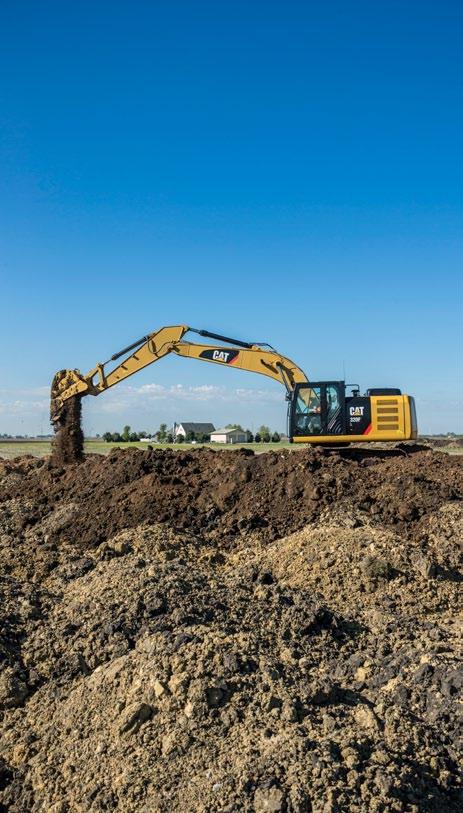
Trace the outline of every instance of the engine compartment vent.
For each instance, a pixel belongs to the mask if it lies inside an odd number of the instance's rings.
[[[393,396],[397,395],[397,396],[402,394],[401,389],[397,388],[371,388],[366,390],[366,396]]]

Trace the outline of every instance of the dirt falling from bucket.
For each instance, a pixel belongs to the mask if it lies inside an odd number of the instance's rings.
[[[58,420],[54,422],[56,434],[53,441],[52,450],[52,462],[59,465],[77,462],[83,459],[83,450],[84,438],[81,426],[81,396],[75,396],[65,401],[60,413]]]

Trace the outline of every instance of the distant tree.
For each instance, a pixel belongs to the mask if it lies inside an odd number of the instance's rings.
[[[190,442],[197,440],[196,433],[193,431],[189,431],[186,436],[186,440]]]
[[[167,430],[167,424],[165,423],[161,423],[159,427],[159,429],[156,434],[157,438],[161,443],[166,442]]]
[[[178,434],[176,438],[176,442],[179,443],[183,443],[185,440],[185,438],[183,434]]]
[[[139,441],[139,434],[135,432],[131,432],[129,435],[129,441],[131,442],[135,442]]]
[[[143,430],[138,433],[140,439],[148,438],[149,436],[148,432]]]
[[[254,442],[254,435],[248,429],[247,432],[248,438],[247,442],[251,443]]]
[[[123,441],[123,439],[120,433],[116,432],[112,434],[112,442],[119,443]]]
[[[110,432],[108,431],[103,434],[103,440],[106,442],[111,442],[113,439],[113,434]]]
[[[268,432],[266,432],[266,433],[262,435],[262,442],[265,443],[269,443],[271,439],[270,433]]]
[[[236,429],[240,431],[244,431],[243,427],[239,424],[235,423],[229,423],[231,424],[227,424],[225,428],[230,429]]]
[[[271,438],[272,442],[276,443],[280,442],[281,437],[279,433],[275,431],[274,433],[273,433]]]
[[[171,444],[174,442],[173,436],[172,433],[168,433],[165,439],[165,442]]]
[[[265,435],[270,435],[270,429],[268,426],[264,425],[263,425],[259,427],[258,432],[261,436],[261,437]]]
[[[255,436],[254,437],[254,442],[257,443],[261,442],[261,436],[259,432],[256,432]]]
[[[130,438],[130,431],[131,427],[129,425],[125,425],[123,429],[122,435],[122,439],[124,442],[128,442]]]

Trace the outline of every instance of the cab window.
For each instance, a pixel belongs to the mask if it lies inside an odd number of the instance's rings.
[[[305,387],[299,389],[297,398],[295,414],[295,434],[304,435],[318,435],[322,433],[321,394],[321,387]]]

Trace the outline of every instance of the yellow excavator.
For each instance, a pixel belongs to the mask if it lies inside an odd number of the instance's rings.
[[[84,376],[77,370],[62,370],[54,376],[51,395],[51,420],[57,427],[67,402],[76,396],[92,395],[96,396],[170,353],[183,357],[226,366],[261,374],[277,380],[285,386],[288,405],[288,433],[290,442],[316,444],[343,445],[358,441],[393,442],[415,439],[417,435],[417,424],[414,398],[394,388],[369,389],[362,396],[358,387],[338,380],[310,382],[300,367],[267,344],[245,342],[184,325],[164,327],[140,339],[112,356],[107,362],[99,363]],[[221,345],[184,341],[184,335],[189,332],[220,342]],[[108,371],[107,366],[125,356],[119,364]]]

